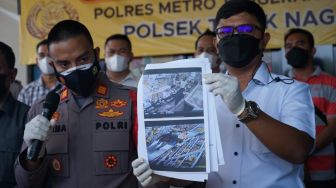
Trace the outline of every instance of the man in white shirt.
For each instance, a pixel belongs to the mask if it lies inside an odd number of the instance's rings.
[[[215,73],[205,75],[204,80],[208,88],[216,97],[216,108],[219,124],[225,161],[225,165],[221,166],[218,172],[210,174],[207,183],[207,187],[212,188],[247,188],[291,187],[303,188],[303,167],[302,163],[306,160],[313,148],[315,136],[314,117],[314,110],[308,86],[283,76],[272,74],[261,60],[263,52],[270,38],[269,33],[265,32],[266,26],[266,16],[262,8],[253,1],[236,0],[225,3],[218,11],[215,22],[217,37],[215,41],[221,60],[226,63],[227,74]],[[138,159],[133,162],[134,172],[140,182],[144,187],[164,180],[160,177],[152,174],[148,164],[142,159]]]
[[[125,35],[119,34],[115,34],[107,38],[105,42],[105,48],[104,46],[105,52],[106,74],[111,81],[124,85],[133,87],[137,87],[138,80],[132,73],[129,68],[129,66],[133,58],[132,45],[130,39]]]

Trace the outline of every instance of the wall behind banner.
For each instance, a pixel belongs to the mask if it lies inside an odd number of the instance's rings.
[[[117,33],[123,33],[128,35],[133,42],[135,57],[150,56],[184,54],[192,53],[194,49],[194,42],[197,36],[207,28],[214,29],[214,17],[216,12],[225,0],[221,1],[215,0],[192,0],[188,1],[176,0],[158,0],[156,1],[148,0],[63,0],[21,0],[20,43],[25,45],[21,45],[21,55],[22,59],[25,64],[32,64],[34,55],[33,48],[38,41],[46,37],[50,28],[60,20],[69,19],[79,20],[87,26],[93,35],[96,44],[102,48],[105,40],[109,35]],[[272,38],[267,48],[280,48],[284,45],[282,40],[284,32],[293,27],[303,27],[313,32],[315,36],[317,44],[336,44],[336,38],[335,16],[336,6],[336,0],[330,0],[309,1],[297,0],[254,0],[258,3],[263,6],[267,14],[267,26]]]

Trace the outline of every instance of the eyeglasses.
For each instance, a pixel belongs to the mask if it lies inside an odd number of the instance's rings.
[[[224,26],[216,29],[216,33],[217,35],[220,39],[225,37],[233,35],[235,30],[240,34],[250,34],[256,30],[256,29],[261,31],[263,30],[259,27],[255,25],[247,24],[242,24],[244,25],[234,26]]]

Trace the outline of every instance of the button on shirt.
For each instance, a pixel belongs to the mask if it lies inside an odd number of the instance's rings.
[[[231,113],[223,102],[221,98],[217,96],[215,100],[216,104],[216,110],[218,118],[223,150],[224,154],[225,164],[219,167],[219,172],[210,174],[208,180],[207,187],[212,188],[247,188],[290,187],[300,188],[304,187],[302,180],[303,176],[303,165],[292,164],[273,153],[250,131],[246,125],[239,121],[235,115]],[[279,77],[283,79],[287,77],[270,74],[263,62],[254,76],[254,81],[251,80],[243,93],[244,99],[255,101],[263,112],[280,121],[301,131],[305,132],[313,138],[315,138],[314,116],[314,110],[308,86],[305,84],[297,82],[290,84],[286,84],[280,81],[275,81],[271,82],[273,78]],[[273,138],[276,139],[286,139],[284,138]]]
[[[30,106],[34,103],[39,99],[45,96],[49,91],[53,89],[53,88],[50,89],[45,86],[43,82],[41,76],[39,79],[32,82],[23,88],[19,94],[18,99],[18,101],[20,101]]]
[[[14,162],[16,158],[20,151],[21,145],[23,141],[23,134],[25,125],[26,117],[29,107],[22,103],[15,100],[12,95],[8,95],[3,105],[0,109],[0,187],[3,188],[15,187],[16,183],[15,184],[14,171]]]

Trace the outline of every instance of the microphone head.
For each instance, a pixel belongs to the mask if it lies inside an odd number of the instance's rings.
[[[43,104],[43,108],[48,110],[53,113],[57,110],[58,105],[60,101],[60,96],[55,92],[52,91],[48,93]]]

